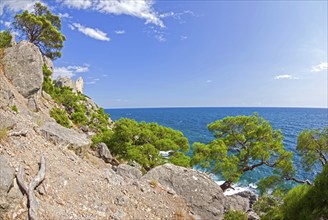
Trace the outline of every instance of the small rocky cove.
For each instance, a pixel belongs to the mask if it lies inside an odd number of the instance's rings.
[[[252,210],[252,206],[257,199],[256,195],[248,191],[241,192],[230,196],[225,196],[220,186],[216,183],[206,174],[195,170],[168,164],[156,167],[146,173],[142,173],[137,163],[122,163],[112,156],[105,144],[101,143],[91,149],[91,137],[95,134],[87,126],[66,128],[58,124],[50,115],[50,111],[53,107],[61,108],[42,88],[44,77],[42,70],[44,63],[50,70],[54,69],[52,61],[42,55],[36,45],[23,41],[0,52],[0,189],[0,219],[25,219],[30,216],[28,207],[35,207],[33,219],[176,219],[223,219],[225,212],[229,210],[240,210],[248,213],[248,219],[260,219]],[[83,81],[81,77],[75,82],[68,78],[61,78],[56,81],[56,86],[66,86],[71,88],[77,93],[83,93]],[[87,98],[84,102],[87,111],[95,111],[99,108],[92,99]],[[108,127],[113,126],[113,122],[108,118]],[[21,185],[25,182],[27,190]],[[42,169],[45,173],[42,179]]]

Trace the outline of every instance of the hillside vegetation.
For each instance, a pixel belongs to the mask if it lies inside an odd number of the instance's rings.
[[[60,32],[61,24],[60,18],[50,12],[46,6],[36,3],[34,12],[25,11],[15,16],[15,26],[31,42],[23,41],[17,44],[12,42],[12,37],[7,30],[0,33],[1,60],[0,77],[0,149],[1,175],[0,188],[3,198],[0,202],[0,217],[6,219],[34,219],[38,215],[45,219],[192,219],[199,217],[205,219],[267,219],[278,220],[301,219],[328,220],[328,128],[305,130],[300,133],[296,150],[302,157],[302,166],[310,173],[315,165],[323,168],[313,182],[296,178],[296,170],[293,164],[293,153],[286,150],[283,144],[283,136],[280,130],[273,129],[270,123],[259,115],[228,117],[216,121],[208,125],[209,131],[213,133],[214,139],[208,143],[193,143],[191,153],[189,142],[182,132],[154,123],[139,122],[124,117],[113,123],[102,107],[98,107],[90,98],[75,88],[58,84],[58,80],[52,80],[53,71],[51,59],[60,58],[65,36]],[[253,172],[261,166],[266,166],[273,172],[259,181],[259,199],[252,191],[225,197],[224,192],[238,182],[245,173]],[[221,176],[226,181],[220,187],[208,176],[190,167],[203,167],[207,172]],[[39,31],[36,36],[32,36],[29,30],[34,27]]]

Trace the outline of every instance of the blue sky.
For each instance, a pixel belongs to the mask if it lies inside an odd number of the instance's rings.
[[[85,82],[85,93],[96,101],[101,106],[105,108],[132,107],[240,106],[307,107],[328,107],[327,74],[328,5],[326,1],[185,1],[110,0],[56,0],[50,1],[42,0],[53,12],[62,16],[62,31],[67,37],[62,53],[62,57],[54,62],[56,68],[55,75],[67,75],[75,79],[81,75]],[[24,9],[30,9],[35,1],[1,0],[1,29],[5,29],[13,19],[14,14]]]

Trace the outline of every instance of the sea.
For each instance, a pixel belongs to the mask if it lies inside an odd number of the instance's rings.
[[[274,129],[280,129],[284,137],[283,143],[286,149],[294,153],[294,164],[297,173],[296,177],[302,179],[308,179],[312,181],[321,170],[321,166],[317,164],[312,172],[307,172],[302,168],[301,157],[296,150],[297,142],[297,138],[300,132],[305,129],[314,129],[328,127],[328,108],[274,108],[236,107],[204,107],[202,108],[139,108],[117,109],[106,109],[105,111],[110,114],[111,118],[115,121],[121,118],[127,118],[134,119],[139,122],[143,121],[148,122],[155,122],[161,125],[181,131],[188,138],[190,146],[195,142],[209,143],[214,138],[212,133],[208,131],[207,126],[210,123],[224,118],[228,116],[251,115],[257,112],[260,116],[269,121]],[[237,192],[251,189],[256,191],[258,181],[263,177],[271,174],[271,169],[264,167],[260,167],[250,172],[244,174],[235,186],[235,190],[228,190],[225,194],[233,194]],[[220,175],[212,175],[212,177],[218,184],[222,183],[223,179]],[[192,150],[187,154],[192,155]],[[201,169],[196,167],[196,169]]]

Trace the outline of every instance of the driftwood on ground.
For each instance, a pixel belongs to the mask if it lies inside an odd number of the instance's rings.
[[[20,130],[22,131],[15,132],[11,132],[10,131],[9,136],[22,136],[26,137],[26,136],[28,132],[27,130]]]
[[[46,167],[45,157],[43,156],[42,155],[40,163],[40,167],[37,175],[35,178],[34,177],[28,186],[24,180],[24,169],[20,166],[18,175],[17,176],[17,181],[19,185],[23,191],[23,193],[27,195],[28,201],[28,219],[31,220],[37,220],[37,214],[38,206],[39,206],[35,196],[34,189],[43,181],[45,177]]]

